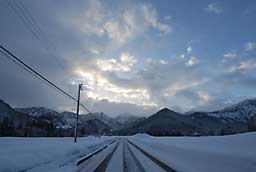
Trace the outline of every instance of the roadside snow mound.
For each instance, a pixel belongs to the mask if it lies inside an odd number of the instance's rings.
[[[73,142],[73,138],[26,138],[4,137],[0,138],[0,172],[15,172],[19,171],[34,172],[43,172],[48,171],[53,172],[62,171],[75,171],[75,164],[76,160],[85,155],[110,142],[114,137],[102,137],[100,138],[92,136],[88,137],[78,138],[78,142],[76,143]]]
[[[153,137],[147,134],[141,133],[137,133],[139,134],[136,134],[130,137],[137,138],[148,138]]]

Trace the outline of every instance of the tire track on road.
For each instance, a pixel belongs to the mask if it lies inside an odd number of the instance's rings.
[[[120,140],[119,140],[112,152],[109,154],[107,156],[100,164],[94,171],[95,172],[105,172],[105,171],[110,160],[112,156],[116,150],[119,144],[120,144]]]
[[[128,143],[129,143],[139,150],[140,151],[146,156],[154,162],[159,166],[168,172],[177,172],[177,171],[167,165],[158,159],[151,155],[147,152],[132,142],[128,139],[126,139]]]

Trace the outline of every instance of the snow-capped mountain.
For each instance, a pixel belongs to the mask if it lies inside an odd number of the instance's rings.
[[[54,121],[58,121],[58,119],[54,120],[53,118],[48,118],[48,119],[40,117],[31,116],[25,113],[17,111],[10,106],[6,103],[4,101],[0,100],[0,136],[51,136],[55,136],[57,132],[55,128],[56,124],[55,125]]]
[[[58,112],[42,107],[29,107],[25,108],[15,108],[16,111],[29,115],[29,116],[38,117],[45,115],[51,115],[55,116],[59,114]]]
[[[240,121],[245,122],[249,120],[251,120],[256,117],[256,99],[247,99],[249,100],[245,100],[235,105],[225,108],[222,110],[210,112],[206,113],[207,115],[212,116],[226,118],[231,118]]]

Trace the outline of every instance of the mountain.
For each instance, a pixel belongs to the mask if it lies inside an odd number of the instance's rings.
[[[106,125],[110,128],[114,130],[117,129],[119,129],[120,128],[122,124],[117,121],[114,119],[103,113],[89,113],[89,114],[82,116],[81,114],[81,120],[85,121],[90,120],[96,120],[96,119],[100,121]]]
[[[246,122],[251,119],[255,118],[256,114],[256,99],[247,99],[249,100],[245,100],[235,105],[225,108],[222,110],[210,112],[206,113],[207,115],[212,116],[226,118],[231,118],[239,121]]]
[[[126,134],[125,131],[128,134],[142,133],[146,133],[152,135],[169,135],[171,131],[172,133],[176,132],[182,128],[182,130],[188,130],[193,127],[193,125],[189,123],[188,119],[184,116],[180,114],[170,110],[166,108],[164,108],[151,116],[143,120],[138,123],[123,130],[124,134]]]
[[[71,112],[67,111],[65,111],[59,114],[59,116],[61,116],[63,123],[72,127],[73,127],[76,121],[76,113]]]
[[[130,114],[126,113],[113,118],[103,113],[92,113],[79,115],[78,126],[78,135],[81,136],[95,134],[103,134],[110,135],[114,134],[119,135],[128,135],[138,133],[146,133],[159,136],[164,135],[216,135],[222,135],[252,131],[256,131],[256,99],[252,99],[243,101],[237,104],[218,111],[206,112],[193,112],[182,114],[176,112],[169,109],[165,108],[146,118],[140,118]],[[0,136],[73,136],[74,132],[74,126],[76,119],[76,113],[66,111],[61,113],[43,107],[13,108],[0,99]]]
[[[231,118],[221,118],[210,116],[206,114],[200,113],[194,113],[190,115],[185,115],[178,113],[166,108],[164,108],[151,116],[139,122],[134,125],[124,129],[119,132],[123,134],[148,133],[147,134],[160,136],[161,135],[199,135],[197,134],[204,135],[212,135],[231,134],[241,132],[247,132],[247,124],[239,121],[237,121]]]
[[[76,114],[72,112],[65,112],[59,113],[55,111],[42,107],[13,108],[6,103],[0,99],[0,136],[73,136],[74,132],[74,126],[76,119]],[[78,123],[78,136],[97,134],[109,134],[113,131],[113,126],[119,125],[119,124],[104,114],[103,115],[95,114],[88,114],[86,115],[80,115]]]
[[[15,110],[18,112],[25,114],[30,117],[32,117],[50,122],[52,122],[55,128],[59,130],[60,134],[64,136],[72,136],[73,134],[73,130],[76,120],[76,113],[66,111],[61,113],[42,107],[29,107],[27,108],[16,108]],[[111,134],[112,131],[121,128],[122,123],[121,125],[119,122],[103,113],[91,113],[87,114],[81,114],[79,115],[78,124],[78,135],[99,134],[99,133],[104,134]]]
[[[49,122],[50,123],[52,122],[54,126],[56,126],[58,128],[73,128],[65,122],[63,118],[58,112],[42,107],[28,107],[26,108],[15,108],[16,111],[27,115],[31,117],[34,117],[40,120],[44,120]]]
[[[36,117],[26,115],[26,114],[19,112],[14,109],[2,100],[0,100],[0,136],[50,136],[55,132],[56,132],[52,122],[50,121],[34,118]]]
[[[114,118],[114,119],[120,123],[120,124],[127,125],[132,123],[140,119],[141,117],[136,116],[129,113],[124,113],[120,114]]]
[[[29,116],[38,117],[47,115],[48,116],[57,116],[59,113],[55,111],[42,107],[29,107],[25,108],[15,108],[16,111],[29,115]]]

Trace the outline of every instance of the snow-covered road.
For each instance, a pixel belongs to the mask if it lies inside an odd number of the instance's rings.
[[[151,156],[147,153],[142,150],[137,146],[126,138],[124,137],[119,137],[115,142],[111,144],[105,149],[88,159],[78,165],[77,172],[89,172],[87,171],[94,172],[134,172],[176,172],[165,164],[159,160]]]
[[[105,154],[111,155],[102,167],[100,171],[114,172],[163,172],[167,171],[190,172],[256,172],[256,151],[255,147],[256,143],[256,132],[226,136],[193,137],[154,137],[142,134],[128,137],[120,137],[118,141],[111,146],[104,152],[100,153],[91,159],[95,164],[99,156],[103,161],[107,155]],[[95,166],[95,168],[85,168],[87,169],[79,168],[79,172],[88,171],[99,171],[94,169],[100,169]],[[82,165],[87,166],[86,160]],[[102,164],[100,161],[98,164]]]

